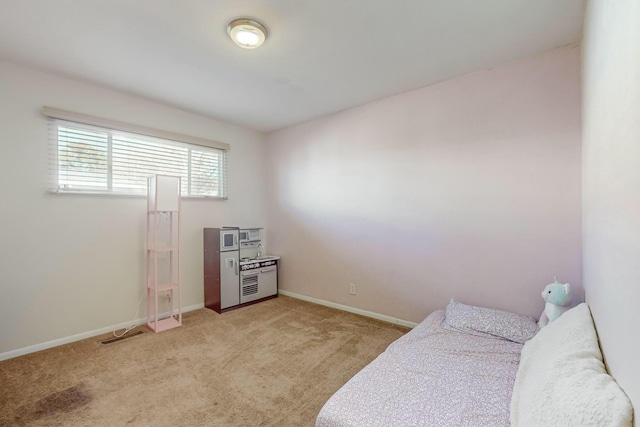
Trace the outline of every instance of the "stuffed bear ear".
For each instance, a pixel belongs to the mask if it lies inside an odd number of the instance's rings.
[[[569,295],[570,285],[571,284],[567,283],[563,285],[564,291],[565,289],[565,294]]]

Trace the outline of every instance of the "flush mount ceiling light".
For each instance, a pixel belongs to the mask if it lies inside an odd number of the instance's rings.
[[[254,20],[244,18],[240,19],[237,19],[229,23],[227,27],[227,31],[231,39],[240,47],[248,49],[253,49],[262,45],[266,39],[268,32],[264,25]]]

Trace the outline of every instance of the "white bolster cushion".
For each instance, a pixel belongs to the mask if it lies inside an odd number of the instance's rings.
[[[511,425],[532,427],[541,426],[618,426],[631,427],[633,410],[628,398],[612,377],[607,374],[599,347],[598,340],[588,305],[583,303],[564,314],[546,327],[524,345],[512,395],[511,408]]]

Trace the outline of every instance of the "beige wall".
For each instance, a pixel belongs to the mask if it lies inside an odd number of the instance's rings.
[[[603,352],[610,372],[629,396],[636,409],[640,408],[640,371],[638,363],[640,352],[640,310],[637,305],[640,300],[640,3],[636,0],[591,0],[588,6],[584,29],[583,54],[583,184],[583,201],[584,277],[587,300],[591,307]]]
[[[575,46],[561,48],[537,57],[419,89],[270,134],[267,140],[269,196],[267,200],[270,250],[283,256],[280,286],[287,291],[419,323],[433,309],[443,308],[452,295],[465,302],[505,309],[538,317],[544,306],[539,293],[554,277],[581,286],[581,193],[580,48]],[[357,283],[358,295],[349,295],[349,282]]]
[[[263,160],[264,136],[258,133],[119,93],[6,63],[0,61],[0,193],[3,199],[0,214],[0,284],[0,354],[10,351],[130,321],[134,317],[140,295],[144,292],[145,274],[144,247],[146,202],[144,198],[58,195],[46,193],[47,145],[47,123],[39,110],[45,105],[220,141],[231,144],[229,161],[230,175],[229,201],[183,200],[183,306],[203,304],[202,228],[234,224],[265,226],[264,203],[259,183],[263,181]],[[143,300],[137,317],[144,317],[146,305]]]

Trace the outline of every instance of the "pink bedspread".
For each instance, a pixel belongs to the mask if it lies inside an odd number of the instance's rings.
[[[327,401],[317,417],[316,427],[417,426],[493,426],[509,426],[511,395],[523,345],[502,339],[477,336],[444,328],[444,310],[439,310],[428,316],[422,323],[388,347],[386,351],[352,378]]]

